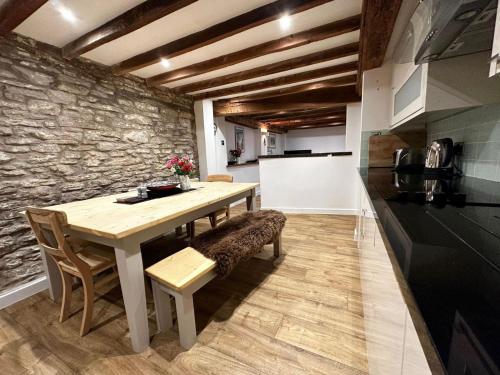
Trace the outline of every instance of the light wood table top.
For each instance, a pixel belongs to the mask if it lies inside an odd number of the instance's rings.
[[[256,188],[260,184],[256,183],[192,182],[192,187],[199,189],[193,191],[162,198],[155,199],[131,205],[115,203],[117,198],[136,196],[136,192],[129,192],[47,207],[46,208],[66,213],[69,227],[74,230],[112,239],[120,239],[162,223],[168,221],[195,210]]]

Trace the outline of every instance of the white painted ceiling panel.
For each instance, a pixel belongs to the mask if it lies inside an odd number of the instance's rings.
[[[297,86],[309,83],[317,82],[329,79],[334,78],[350,75],[357,72],[355,71],[339,74],[326,76],[314,79],[301,81],[300,83],[289,84],[285,85],[277,86],[267,89],[243,92],[231,95],[221,96],[212,98],[210,99],[216,100],[223,99],[227,99],[235,97],[244,96],[269,91],[273,91],[289,87]],[[348,84],[351,85],[353,84]]]
[[[280,27],[278,20],[250,29],[188,53],[169,59],[171,70],[203,61],[219,56],[234,52],[291,34],[306,30],[355,15],[361,12],[361,2],[350,0],[336,0],[325,4],[291,16],[292,23],[290,29],[285,32]],[[165,72],[167,69],[158,63],[133,72],[132,74],[145,78]],[[115,55],[105,60],[107,61],[97,59],[95,55],[89,57],[97,60],[106,64],[114,63],[122,60]],[[133,33],[128,36],[120,39],[128,38],[136,33]],[[132,49],[138,51],[137,47]],[[103,46],[98,49],[107,47]],[[120,51],[117,55],[121,55]],[[112,42],[109,45],[116,43]]]
[[[234,83],[224,85],[208,89],[192,92],[189,94],[197,94],[203,92],[211,91],[220,89],[252,83],[276,78],[290,75],[308,71],[323,68],[341,64],[358,60],[358,55],[350,56],[316,64],[313,64],[308,66],[289,70],[284,72],[267,75],[251,79],[239,81]]]
[[[176,81],[163,85],[171,88],[187,84],[217,77],[258,67],[293,58],[298,57],[358,41],[359,39],[359,31],[355,31],[302,46],[284,51],[266,55],[258,58],[253,59],[221,69],[199,75],[181,80]]]
[[[58,47],[62,47],[66,44],[90,31],[143,2],[144,0],[51,0],[46,3],[14,30],[16,32],[42,42]],[[59,11],[62,7],[72,11],[76,19],[74,23],[69,22],[64,19]]]
[[[231,1],[228,7],[228,0],[200,0],[192,4],[162,18],[142,28],[88,52],[82,56],[107,65],[114,64],[141,53],[199,31],[264,5],[273,1],[271,0],[259,0]]]

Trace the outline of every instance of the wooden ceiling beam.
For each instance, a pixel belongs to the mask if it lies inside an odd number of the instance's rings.
[[[291,126],[287,127],[288,126],[283,127],[284,132],[285,131],[303,129],[322,128],[330,127],[345,126],[346,126],[345,122],[334,122],[336,123],[326,124],[313,124],[307,125],[307,124],[295,126]]]
[[[12,31],[48,1],[46,0],[4,0],[0,2],[0,37],[4,36]]]
[[[208,98],[220,97],[230,95],[238,94],[246,92],[271,88],[279,86],[286,85],[338,74],[357,71],[357,62],[351,62],[349,63],[341,64],[309,71],[262,81],[215,90],[199,94],[194,96],[194,100],[200,100]],[[287,94],[309,90],[315,86],[334,87],[356,83],[356,74],[352,75],[334,78],[329,80],[315,83],[309,83],[302,85],[289,87],[278,90],[269,91],[261,93],[251,94],[248,96],[250,100],[254,99]]]
[[[188,93],[207,89],[246,80],[299,68],[357,54],[359,51],[359,43],[356,42],[329,49],[290,59],[231,74],[176,87],[175,90],[180,93]]]
[[[214,116],[244,115],[249,115],[268,112],[274,112],[284,110],[316,109],[331,108],[335,106],[344,106],[349,103],[359,102],[360,98],[355,91],[355,85],[349,86],[312,90],[307,92],[287,95],[248,102],[242,102],[227,100],[214,102]]]
[[[310,119],[316,119],[328,117],[333,118],[337,116],[346,117],[346,112],[342,110],[340,111],[330,113],[325,111],[326,112],[316,114],[314,112],[302,114],[295,114],[297,115],[292,114],[277,116],[261,116],[255,118],[260,121],[266,122],[285,121],[293,120]]]
[[[332,0],[278,0],[207,28],[168,43],[125,60],[113,66],[113,70],[115,74],[123,74],[132,71],[157,63],[163,58],[172,58],[224,39],[233,35],[277,19],[284,14],[294,14],[323,4]]]
[[[111,20],[67,44],[62,49],[62,53],[63,57],[70,59],[83,54],[113,40],[117,39],[157,20],[189,5],[198,0],[148,0],[130,9]]]
[[[362,73],[367,70],[373,69],[381,66],[384,60],[388,44],[398,15],[402,0],[363,0],[362,13],[360,44],[360,62],[358,72],[358,92],[360,92],[362,83]]]
[[[263,124],[256,120],[251,117],[235,116],[226,116],[225,119],[227,121],[235,124],[244,126],[249,127],[255,129],[259,129],[263,127]],[[283,129],[272,126],[267,126],[266,124],[266,128],[270,131],[277,133],[283,133]]]
[[[341,121],[345,122],[347,116],[343,115],[338,115],[336,116],[329,116],[317,118],[291,119],[293,120],[268,121],[264,121],[260,120],[259,123],[264,123],[271,126],[288,126],[292,125],[315,124],[323,124]]]
[[[340,114],[346,114],[346,106],[336,106],[332,108],[305,110],[301,110],[281,111],[272,113],[260,114],[254,115],[255,118],[259,120],[281,119],[294,118],[299,118],[319,116],[323,115]]]
[[[249,60],[269,54],[287,50],[346,33],[358,30],[360,26],[360,15],[347,18],[327,24],[305,31],[290,35],[231,53],[198,63],[154,76],[147,79],[147,83],[151,86],[156,86],[206,73]]]

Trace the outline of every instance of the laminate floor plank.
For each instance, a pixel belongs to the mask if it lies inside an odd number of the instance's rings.
[[[134,353],[131,348],[120,286],[105,288],[95,302],[93,328],[83,339],[79,335],[83,298],[80,288],[74,291],[72,314],[64,323],[58,323],[59,305],[50,300],[47,292],[43,292],[0,311],[0,366],[2,375],[39,373],[86,374],[280,374],[367,375],[367,364],[363,314],[363,305],[357,244],[353,239],[356,220],[350,216],[289,214],[283,236],[283,255],[274,259],[272,245],[268,245],[256,257],[239,265],[227,279],[214,279],[194,295],[198,342],[188,351],[180,347],[176,321],[172,330],[159,334],[152,334],[150,347],[142,353]],[[155,332],[154,305],[147,287],[148,312],[151,333]],[[210,228],[208,219],[197,220],[197,234]],[[244,204],[231,209],[232,216],[245,210]],[[166,248],[173,242],[165,238]]]

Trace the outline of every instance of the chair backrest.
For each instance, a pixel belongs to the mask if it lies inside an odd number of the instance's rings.
[[[26,215],[31,226],[34,232],[39,245],[43,247],[45,251],[57,260],[66,259],[75,265],[79,269],[90,267],[75,254],[72,246],[65,233],[67,225],[67,218],[64,212],[55,211],[31,207],[26,208]]]
[[[207,177],[207,181],[210,182],[233,182],[233,177],[232,175],[228,175],[218,174],[216,175],[208,175]]]

